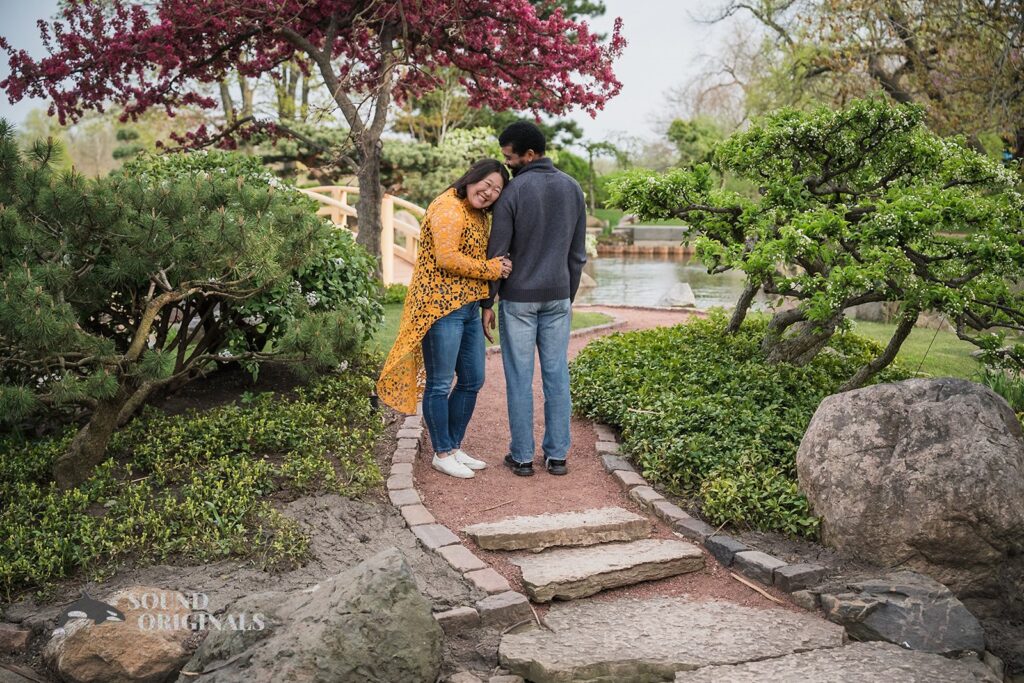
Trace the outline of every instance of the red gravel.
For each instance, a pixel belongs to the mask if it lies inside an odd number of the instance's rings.
[[[539,366],[534,381],[537,453],[534,476],[529,478],[516,477],[502,463],[509,437],[505,398],[505,384],[500,354],[487,354],[487,379],[481,392],[463,447],[471,455],[487,462],[488,467],[469,480],[454,479],[431,469],[429,462],[429,439],[424,432],[423,450],[414,467],[415,482],[425,504],[440,522],[458,534],[466,546],[508,579],[515,590],[522,590],[519,569],[508,562],[506,553],[479,549],[461,530],[471,524],[498,520],[513,516],[583,510],[616,505],[642,514],[638,506],[627,498],[610,475],[605,472],[595,448],[596,438],[590,421],[578,418],[572,420],[572,444],[567,460],[569,475],[558,477],[547,474],[540,464],[540,446],[543,430],[543,403]],[[736,580],[705,551],[706,568],[702,571],[604,592],[597,598],[642,597],[685,595],[705,599],[722,599],[748,606],[773,607],[773,603]],[[679,311],[593,306],[585,310],[605,312],[624,322],[619,328],[571,338],[569,352],[571,357],[598,335],[675,324],[686,320],[691,314]],[[654,526],[653,537],[675,538],[670,528],[652,515],[648,515]],[[782,598],[783,594],[771,589],[773,595]]]

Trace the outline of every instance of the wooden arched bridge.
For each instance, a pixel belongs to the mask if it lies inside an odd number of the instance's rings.
[[[385,284],[399,283],[409,285],[418,253],[420,237],[420,222],[426,211],[415,204],[395,196],[386,194],[383,198],[381,208],[381,254],[382,278]],[[321,186],[299,190],[320,204],[317,215],[328,217],[335,225],[357,232],[357,210],[349,200],[351,195],[359,195],[359,188],[354,186]]]

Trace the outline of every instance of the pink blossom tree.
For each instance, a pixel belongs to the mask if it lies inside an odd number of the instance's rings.
[[[392,103],[431,90],[437,68],[455,67],[473,105],[559,114],[577,106],[593,115],[621,89],[611,65],[624,46],[619,19],[605,41],[593,33],[585,22],[568,19],[562,9],[538,8],[528,0],[160,0],[142,3],[125,0],[66,0],[57,21],[38,23],[49,55],[37,61],[0,38],[0,46],[8,52],[11,75],[0,83],[13,103],[27,96],[47,98],[61,122],[78,120],[87,109],[101,110],[112,103],[122,108],[122,118],[134,120],[150,108],[161,107],[170,115],[184,107],[216,108],[215,85],[233,71],[250,78],[272,73],[298,55],[303,68],[317,71],[329,95],[349,127],[349,145],[334,156],[355,168],[359,183],[359,242],[379,255],[381,139]],[[214,126],[203,126],[178,139],[184,146],[230,146],[260,130],[273,136],[300,135],[281,124],[249,116]]]

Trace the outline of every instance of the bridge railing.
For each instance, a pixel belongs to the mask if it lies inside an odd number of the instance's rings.
[[[385,284],[395,283],[395,257],[414,266],[418,254],[420,239],[420,221],[426,213],[424,209],[402,198],[386,194],[381,201],[381,255],[382,277]],[[350,202],[350,196],[360,194],[357,186],[321,186],[299,190],[321,204],[316,214],[329,218],[335,225],[358,232],[358,217],[356,209]]]

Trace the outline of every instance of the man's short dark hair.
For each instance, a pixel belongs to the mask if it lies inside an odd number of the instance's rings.
[[[513,152],[518,155],[522,155],[531,149],[537,154],[543,156],[545,152],[546,144],[545,136],[538,126],[528,121],[517,121],[505,128],[498,138],[500,147],[511,146]]]

